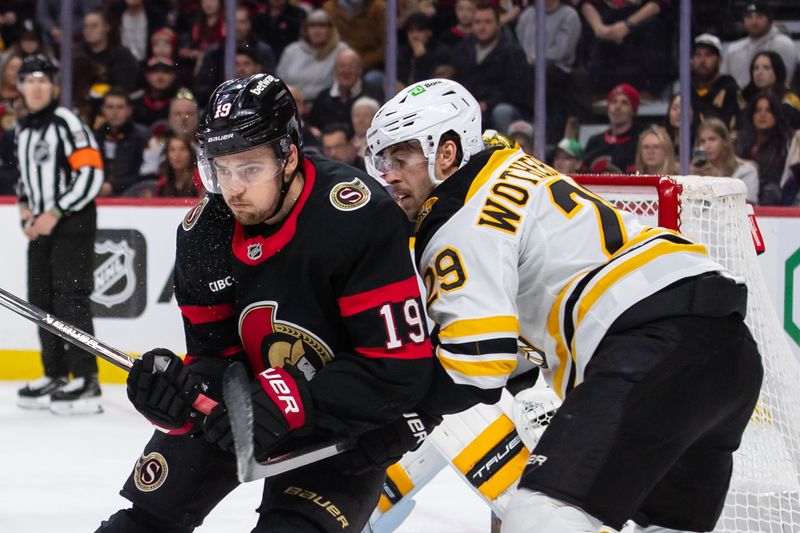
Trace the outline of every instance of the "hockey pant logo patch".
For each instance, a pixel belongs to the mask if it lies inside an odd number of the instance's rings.
[[[284,494],[295,496],[312,502],[326,511],[340,524],[342,529],[346,528],[350,525],[347,519],[344,515],[333,502],[323,496],[311,491],[294,486],[290,486],[284,490]]]
[[[168,473],[168,465],[164,456],[156,452],[151,452],[150,454],[140,457],[135,467],[134,478],[135,485],[141,492],[151,492],[161,487],[166,480]]]

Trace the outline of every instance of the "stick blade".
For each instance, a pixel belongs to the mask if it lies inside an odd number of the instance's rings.
[[[255,460],[253,438],[253,411],[249,388],[249,380],[245,367],[241,363],[235,362],[230,365],[223,377],[223,395],[231,424],[237,463],[237,478],[243,483],[281,474],[336,455],[351,448],[352,444],[348,440],[307,447],[270,458],[262,463]]]
[[[250,481],[254,479],[251,471],[256,462],[254,456],[253,431],[253,415],[252,402],[249,391],[249,380],[243,364],[234,361],[228,368],[223,377],[223,395],[231,425],[237,463],[237,476],[240,482]]]

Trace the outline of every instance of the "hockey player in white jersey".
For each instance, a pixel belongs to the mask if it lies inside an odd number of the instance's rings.
[[[437,415],[461,411],[477,403],[494,403],[523,353],[540,362],[548,384],[565,400],[532,453],[504,519],[504,532],[596,532],[604,524],[619,530],[628,518],[646,527],[705,532],[714,528],[723,505],[732,467],[732,457],[758,397],[762,375],[760,355],[744,321],[747,289],[709,257],[705,248],[670,230],[646,227],[536,159],[516,149],[483,148],[479,104],[460,84],[446,80],[427,80],[404,90],[384,105],[376,115],[367,136],[371,172],[391,185],[395,199],[416,223],[416,260],[426,285],[428,313],[436,324],[438,366],[433,387],[419,409]]]

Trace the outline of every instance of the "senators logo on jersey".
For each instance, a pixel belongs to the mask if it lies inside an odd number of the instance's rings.
[[[351,211],[360,208],[369,201],[371,193],[365,184],[359,178],[354,178],[352,181],[335,185],[332,189],[330,195],[332,205],[337,209],[343,211]]]
[[[239,333],[242,343],[254,369],[260,372],[270,367],[294,366],[303,373],[307,380],[311,380],[317,371],[333,359],[333,353],[326,343],[312,332],[296,324],[278,320],[278,304],[273,301],[260,301],[250,305],[243,310],[239,319]]]

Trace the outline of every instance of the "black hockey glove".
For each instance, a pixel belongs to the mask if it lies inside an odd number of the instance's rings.
[[[153,423],[167,430],[180,430],[169,432],[174,434],[188,432],[191,428],[193,415],[192,406],[201,389],[202,383],[183,363],[181,359],[168,349],[157,348],[143,354],[139,359],[135,360],[127,379],[127,396],[136,409]]]
[[[265,458],[293,432],[307,433],[310,427],[306,424],[310,417],[311,401],[309,395],[307,381],[292,367],[274,367],[261,372],[250,386],[250,390],[253,412],[253,429],[254,451],[256,459],[261,460]],[[220,402],[203,421],[203,429],[206,440],[230,452],[235,452],[232,432],[226,406]]]
[[[384,469],[399,461],[404,454],[410,451],[416,450],[441,421],[441,417],[433,416],[423,412],[411,412],[405,414],[394,422],[382,427],[366,432],[358,438],[355,449],[343,455],[342,460],[346,471],[351,474],[357,474],[376,469]]]

